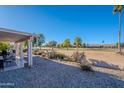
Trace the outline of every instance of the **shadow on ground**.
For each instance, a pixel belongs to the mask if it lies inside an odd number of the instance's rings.
[[[110,63],[110,64],[107,62],[100,60],[93,59],[89,59],[92,63],[93,65],[101,67],[113,69],[120,70],[122,69],[117,65],[113,64]]]
[[[32,68],[22,68],[20,69],[3,72],[0,72],[0,87],[5,87],[28,88],[26,87],[31,88],[33,87],[36,88],[40,87],[38,88],[101,88],[114,87],[112,88],[124,87],[124,81],[123,81],[111,76],[111,75],[99,72],[86,72],[81,70],[80,68],[67,65],[54,62],[54,61],[44,59],[37,56],[36,55],[33,59],[34,64]],[[13,85],[6,85],[7,83],[11,84]]]

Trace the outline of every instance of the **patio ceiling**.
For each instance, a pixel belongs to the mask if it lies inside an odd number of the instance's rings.
[[[24,32],[19,32],[15,30],[3,28],[0,28],[0,41],[5,41],[16,42],[20,42],[28,40],[32,35],[32,34]]]

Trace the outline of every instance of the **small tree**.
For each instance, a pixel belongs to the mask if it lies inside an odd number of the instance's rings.
[[[33,47],[36,46],[38,46],[38,39],[39,39],[38,35],[37,35],[34,33],[37,37],[34,37],[32,43]]]
[[[41,45],[45,42],[45,38],[44,38],[43,34],[38,34],[32,33],[36,36],[34,37],[33,38],[32,43],[33,47],[36,46],[40,46],[41,48]],[[27,48],[28,46],[28,41],[25,41],[24,43],[24,47]]]
[[[80,37],[76,37],[74,40],[74,44],[76,47],[78,52],[78,48],[82,45],[82,41]]]
[[[57,44],[57,48],[62,48],[62,44]]]
[[[37,44],[41,49],[41,47],[43,44],[44,42],[45,44],[45,38],[43,34],[38,34],[37,40]]]
[[[71,44],[70,43],[70,39],[65,39],[63,43],[63,45],[65,48],[66,46],[68,51],[68,48],[69,48]]]
[[[86,44],[84,42],[82,45],[83,48],[86,48]]]
[[[52,47],[52,51],[54,46],[55,48],[57,44],[57,42],[55,41],[49,41],[48,46],[51,47]]]
[[[63,46],[64,48],[63,43],[61,43],[56,46],[59,48],[63,48]]]

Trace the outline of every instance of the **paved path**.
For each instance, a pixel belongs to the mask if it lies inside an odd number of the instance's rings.
[[[61,88],[80,87],[100,87],[124,87],[124,81],[120,80],[117,79],[108,74],[97,72],[85,72],[76,67],[63,64],[61,64],[51,61],[47,60],[37,57],[35,57],[34,60],[34,65],[33,67],[29,69],[30,68],[23,68],[15,70],[8,71],[4,72],[0,72],[0,87],[49,87],[47,88],[53,87],[51,88],[57,87]]]

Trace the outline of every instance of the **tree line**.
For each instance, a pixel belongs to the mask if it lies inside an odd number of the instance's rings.
[[[65,39],[62,43],[57,43],[57,42],[53,40],[54,41],[50,41],[44,46],[47,47],[52,47],[53,50],[54,47],[61,48],[67,48],[67,51],[69,47],[77,47],[75,48],[83,47],[84,43],[82,43],[82,39],[79,37],[75,37],[73,44],[71,44],[71,42],[69,38]]]
[[[83,40],[81,38],[77,36],[78,37],[75,37],[74,41],[72,44],[69,38],[66,39],[61,43],[56,42],[58,41],[52,40],[47,43],[45,43],[45,36],[42,34],[35,34],[37,37],[34,38],[33,42],[32,42],[34,47],[41,47],[39,48],[44,47],[51,47],[52,49],[56,47],[57,48],[67,48],[68,51],[68,48],[73,47],[74,48],[78,48],[76,49],[80,48],[84,48],[87,47],[87,44],[81,41]],[[124,47],[124,42],[120,43],[120,46],[123,47]],[[118,43],[116,43],[115,45],[116,49],[118,47]]]
[[[43,34],[38,34],[36,35],[38,37],[34,38],[34,39],[32,43],[33,43],[33,45],[34,47],[41,47],[41,46],[44,46],[44,47],[51,47],[53,49],[54,47],[58,47],[58,48],[67,48],[67,51],[69,47],[76,47],[76,48],[79,48],[79,47],[85,47],[85,43],[82,43],[82,39],[80,37],[75,37],[73,44],[72,45],[70,39],[67,38],[67,39],[64,40],[63,43],[59,43],[56,41],[55,40],[52,40],[45,44],[44,44],[45,43],[45,38]],[[43,44],[44,44],[44,45]]]

